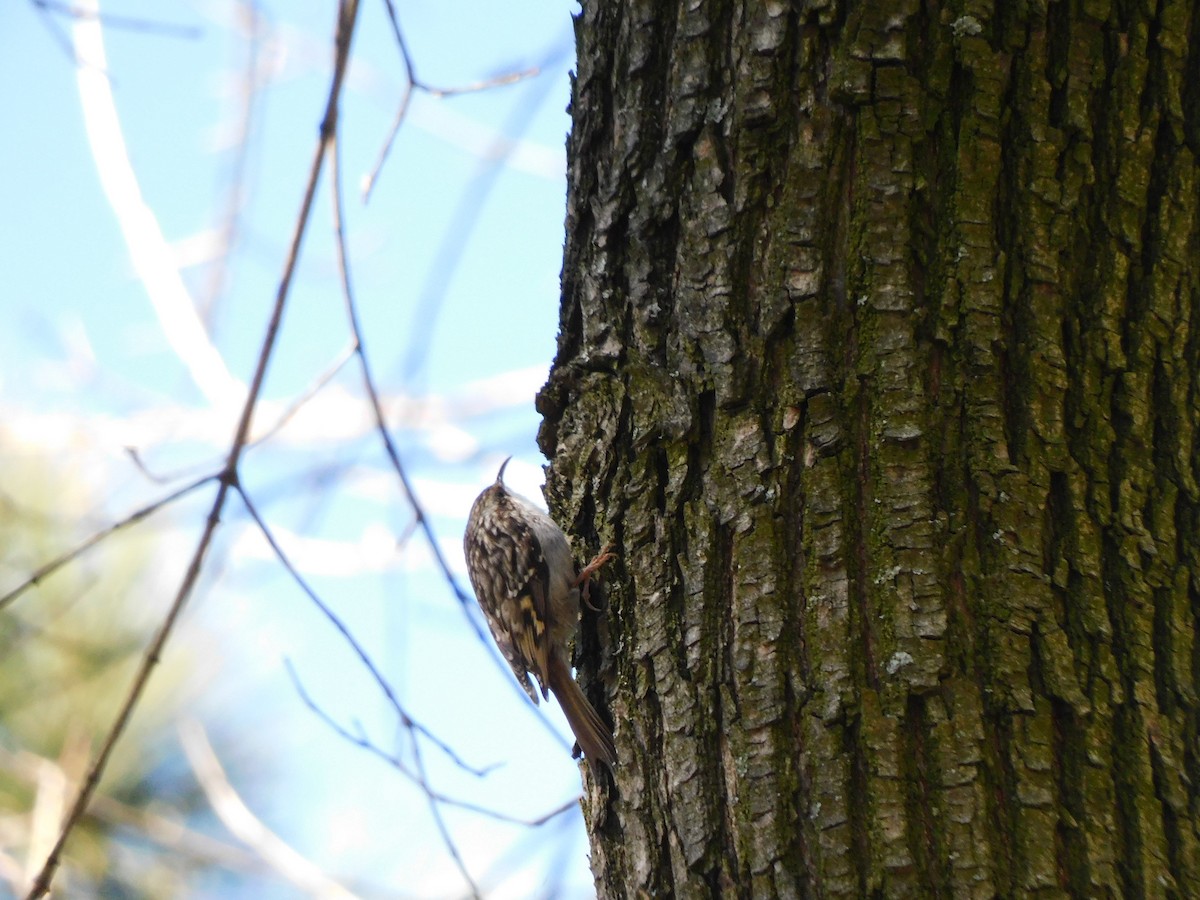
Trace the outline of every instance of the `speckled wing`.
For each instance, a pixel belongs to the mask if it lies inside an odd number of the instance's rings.
[[[547,695],[549,680],[548,642],[546,632],[546,615],[549,586],[549,571],[537,536],[502,488],[492,487],[482,493],[473,506],[464,540],[464,546],[470,580],[496,643],[520,683],[536,704],[538,699],[528,674],[535,675],[543,697]]]

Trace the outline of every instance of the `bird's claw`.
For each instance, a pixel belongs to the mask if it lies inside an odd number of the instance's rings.
[[[589,583],[592,576],[607,563],[617,558],[617,554],[611,552],[611,544],[606,546],[581,570],[574,585],[581,588],[581,597],[584,604],[591,610],[598,613],[602,611],[590,602],[590,596]]]

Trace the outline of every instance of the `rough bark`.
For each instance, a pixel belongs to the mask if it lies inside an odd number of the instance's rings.
[[[593,0],[579,17],[559,354],[540,403],[551,509],[588,549],[610,540],[622,556],[610,575],[607,612],[586,617],[578,658],[590,695],[615,723],[620,762],[614,779],[589,780],[587,811],[599,895],[728,896],[1199,896],[1200,478],[1200,240],[1196,151],[1200,148],[1200,12],[1185,1],[746,3]]]

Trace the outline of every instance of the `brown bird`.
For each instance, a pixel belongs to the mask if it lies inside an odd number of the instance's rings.
[[[495,641],[521,685],[536,705],[538,698],[530,674],[535,678],[543,699],[553,691],[584,754],[592,763],[616,764],[616,752],[612,734],[571,675],[567,649],[575,634],[580,620],[580,590],[592,573],[614,555],[604,552],[578,573],[566,535],[550,517],[505,487],[502,476],[511,456],[501,465],[495,482],[478,495],[470,512],[463,542],[470,580]]]

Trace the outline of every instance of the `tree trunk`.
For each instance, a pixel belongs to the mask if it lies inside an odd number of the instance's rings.
[[[600,896],[956,896],[1200,897],[1199,617],[1200,613],[1200,304],[1197,157],[1200,140],[1200,15],[1194,2],[1020,2],[730,3],[590,0],[579,19],[559,356],[540,399],[551,508],[582,549],[615,544],[604,614],[587,613],[578,652],[583,683],[614,726],[620,760],[614,778],[589,779],[586,809]]]

